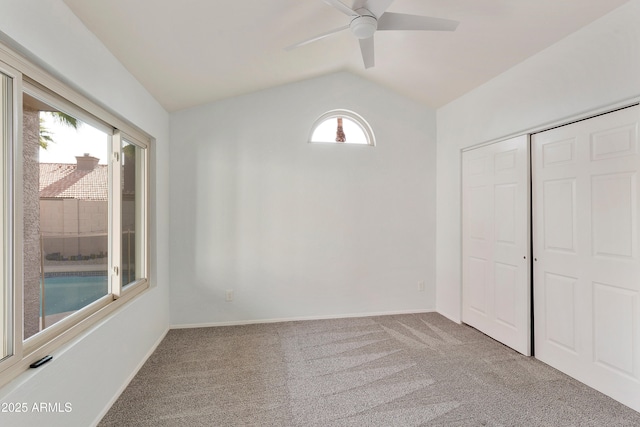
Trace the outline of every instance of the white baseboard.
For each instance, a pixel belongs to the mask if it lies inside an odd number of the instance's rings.
[[[124,391],[135,376],[138,372],[143,366],[149,358],[155,351],[159,345],[163,340],[171,328],[167,328],[164,332],[153,345],[145,355],[143,359],[139,362],[137,366],[118,390],[111,400],[109,401],[105,407],[98,415],[92,424],[92,426],[97,426],[102,419],[120,396]]]
[[[392,315],[407,314],[415,314],[436,312],[435,308],[426,310],[405,310],[397,311],[375,312],[365,313],[343,314],[316,316],[310,316],[283,318],[262,319],[242,320],[219,322],[212,322],[192,324],[181,324],[171,325],[170,329],[200,328],[205,327],[233,326],[254,324],[277,323],[296,321],[317,320],[366,317]]]

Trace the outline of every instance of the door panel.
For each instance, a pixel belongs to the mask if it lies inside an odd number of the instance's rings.
[[[494,278],[495,282],[495,315],[496,321],[512,328],[517,328],[517,316],[516,307],[517,303],[518,267],[512,265],[495,262]]]
[[[632,259],[634,255],[633,250],[634,222],[634,209],[636,205],[634,185],[637,179],[634,173],[618,173],[592,177],[591,188],[591,211],[592,215],[593,251],[594,256],[613,257]],[[600,206],[606,206],[606,209],[601,209]]]
[[[640,214],[638,209],[640,160],[638,152],[638,127],[640,107],[633,107],[536,134],[532,137],[534,241],[534,275],[535,347],[536,357],[547,363],[635,409],[640,411],[640,260],[638,248]]]
[[[577,279],[573,277],[549,273],[544,274],[544,282],[540,285],[544,286],[546,299],[544,312],[547,328],[545,331],[548,342],[575,354],[576,350],[575,318],[576,310],[576,287]]]
[[[531,330],[530,307],[529,228],[529,175],[528,138],[523,136],[464,152],[463,156],[463,321],[501,342],[526,355],[530,355]]]

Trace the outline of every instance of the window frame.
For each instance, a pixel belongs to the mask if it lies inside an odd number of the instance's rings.
[[[324,113],[315,120],[311,128],[308,139],[308,143],[313,144],[343,145],[356,146],[370,146],[375,147],[376,145],[375,135],[371,126],[363,117],[354,111],[343,109],[334,109]],[[312,137],[316,129],[326,121],[339,117],[348,119],[350,120],[360,127],[367,141],[366,144],[344,142],[326,141],[313,141]]]
[[[141,261],[142,265],[141,269],[144,277],[125,284],[122,281],[122,248],[120,244],[112,251],[113,257],[113,264],[111,268],[117,263],[120,271],[110,278],[111,289],[116,299],[136,288],[145,285],[149,276],[149,264],[148,211],[149,179],[148,175],[149,165],[149,145],[144,141],[138,139],[124,131],[116,129],[112,139],[112,149],[115,165],[112,170],[114,183],[122,182],[122,144],[124,140],[142,149],[143,158],[141,159],[144,179],[140,189],[140,207],[142,211],[139,215],[147,220],[141,222],[141,231],[143,238],[141,251],[143,255]],[[119,197],[113,197],[113,201],[111,214],[113,219],[110,224],[119,229],[112,234],[112,243],[122,235],[122,198],[121,193]],[[116,185],[112,185],[109,190],[112,191]],[[118,281],[117,286],[114,281]]]
[[[1,166],[2,193],[8,196],[3,198],[2,211],[5,220],[1,227],[3,255],[0,261],[3,265],[0,280],[6,280],[2,290],[10,301],[5,306],[8,312],[2,322],[7,321],[8,325],[2,325],[7,331],[4,338],[9,341],[8,350],[9,354],[0,361],[0,385],[2,385],[2,364],[9,366],[16,364],[23,356],[21,338],[23,333],[22,314],[22,287],[15,286],[15,277],[21,277],[21,265],[15,262],[14,252],[21,247],[21,240],[16,239],[17,234],[14,220],[15,208],[22,201],[17,201],[13,189],[15,178],[12,173],[14,163],[16,158],[22,154],[20,148],[21,144],[15,143],[21,138],[22,116],[19,112],[22,108],[22,98],[16,94],[21,93],[22,81],[22,73],[7,63],[0,61],[0,71],[12,79],[12,90],[10,103],[11,111],[11,129],[8,137],[11,143],[6,145],[0,140],[2,144],[0,159]]]
[[[152,157],[153,138],[121,117],[108,111],[68,85],[0,42],[0,72],[12,78],[12,135],[0,154],[0,175],[6,183],[3,188],[3,213],[7,216],[8,224],[2,232],[7,270],[2,278],[8,288],[7,294],[10,298],[11,314],[7,319],[11,329],[9,335],[11,352],[4,358],[0,358],[0,388],[26,370],[30,364],[55,350],[93,326],[150,287],[149,201],[150,195],[150,161]],[[107,294],[31,337],[23,340],[23,288],[22,245],[24,225],[23,214],[23,170],[22,166],[23,128],[23,93],[45,100],[54,106],[102,130],[107,129],[110,138],[109,227],[109,290]],[[121,153],[121,144],[115,144],[115,140],[123,135],[142,149],[142,182],[140,188],[141,208],[140,212],[143,236],[142,278],[127,285],[125,290],[121,285],[120,274],[121,259],[115,256],[111,246],[121,232],[113,226],[119,217],[121,208],[121,195],[118,189]]]

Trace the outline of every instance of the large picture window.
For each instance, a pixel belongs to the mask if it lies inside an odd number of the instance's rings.
[[[147,176],[150,138],[120,118],[96,105],[34,66],[26,63],[0,45],[0,136],[2,143],[0,154],[0,182],[3,198],[0,220],[3,242],[0,246],[0,295],[0,385],[9,380],[32,362],[88,327],[148,287],[147,214],[148,195]]]

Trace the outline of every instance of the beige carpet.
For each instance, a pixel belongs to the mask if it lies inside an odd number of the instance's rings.
[[[640,414],[564,375],[533,358],[524,357],[469,327],[458,325],[435,313],[225,327],[172,330],[103,419],[100,426],[446,426],[640,426]]]

